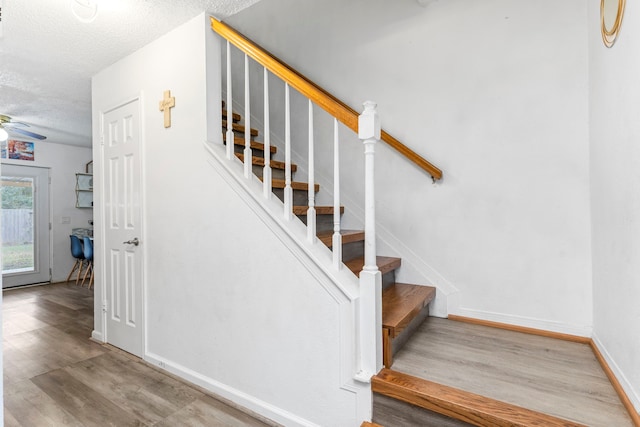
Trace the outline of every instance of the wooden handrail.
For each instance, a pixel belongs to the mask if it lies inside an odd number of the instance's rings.
[[[353,131],[358,132],[358,113],[341,101],[296,71],[226,24],[211,16],[211,27],[215,32],[252,58],[312,101]],[[381,139],[402,154],[419,167],[429,173],[434,180],[440,180],[443,174],[441,170],[406,146],[383,130],[381,134]]]

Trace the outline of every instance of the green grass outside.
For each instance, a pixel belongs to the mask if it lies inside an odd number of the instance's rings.
[[[33,244],[25,244],[21,245],[2,246],[2,270],[4,271],[28,268],[33,268],[34,264],[34,259]]]

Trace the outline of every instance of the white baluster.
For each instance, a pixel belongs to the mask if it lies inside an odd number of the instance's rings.
[[[227,119],[226,144],[226,154],[228,159],[231,159],[234,151],[234,134],[232,128],[233,121],[232,116],[233,105],[232,102],[232,83],[231,60],[231,45],[229,41],[227,41],[226,64],[227,90],[227,103],[226,101]]]
[[[245,138],[244,161],[244,174],[245,178],[250,179],[252,178],[252,160],[250,118],[250,90],[249,67],[249,57],[245,53],[245,110],[244,114],[245,128]]]
[[[316,241],[316,221],[315,198],[314,158],[314,132],[313,109],[313,103],[309,99],[308,104],[309,131],[308,146],[308,196],[307,227],[307,240],[312,243]]]
[[[265,198],[270,199],[272,195],[272,171],[270,165],[270,130],[269,93],[268,74],[268,70],[264,68],[264,113],[264,157],[263,180],[263,193]]]
[[[290,90],[289,85],[285,82],[285,178],[284,201],[284,215],[285,219],[290,220],[292,219],[293,197],[293,191],[291,185],[291,150],[290,107]]]
[[[333,228],[334,232],[332,238],[333,261],[334,267],[338,270],[342,268],[342,239],[340,227],[340,178],[339,143],[338,120],[334,118],[334,199]]]
[[[359,323],[360,362],[359,371],[356,376],[358,380],[368,382],[370,377],[379,371],[382,366],[382,297],[381,274],[376,264],[374,174],[374,154],[376,141],[380,138],[380,124],[375,103],[368,101],[364,103],[365,111],[359,116],[358,129],[359,138],[364,141],[365,153],[365,264],[360,274]]]

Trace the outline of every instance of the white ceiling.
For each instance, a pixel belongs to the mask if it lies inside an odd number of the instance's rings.
[[[204,11],[223,19],[254,3],[259,0],[98,0],[99,13],[92,23],[82,23],[73,15],[71,7],[77,0],[0,0],[2,7],[2,37],[0,41],[0,113],[31,125],[27,130],[47,135],[45,142],[85,146],[91,146],[91,115],[90,78],[99,71]],[[16,139],[32,140],[15,134]]]

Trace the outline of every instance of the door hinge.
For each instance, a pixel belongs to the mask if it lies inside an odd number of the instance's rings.
[[[102,310],[105,314],[107,312],[108,308],[108,301],[106,300],[104,300],[102,304]]]

